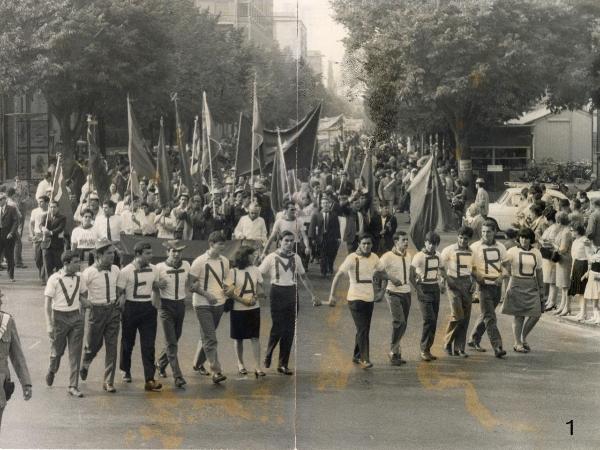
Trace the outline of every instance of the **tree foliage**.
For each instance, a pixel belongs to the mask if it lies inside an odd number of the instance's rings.
[[[415,0],[366,2],[359,0],[334,0],[333,4],[339,21],[349,29],[346,45],[350,51],[361,50],[369,111],[381,134],[400,129],[406,132],[418,133],[430,129],[450,129],[454,134],[458,157],[469,159],[468,138],[475,129],[498,124],[518,116],[543,100],[552,107],[573,107],[586,103],[589,98],[589,75],[588,66],[594,15],[576,6],[530,0],[475,0],[428,2]]]

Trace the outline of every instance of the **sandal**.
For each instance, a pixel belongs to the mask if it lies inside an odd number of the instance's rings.
[[[514,347],[513,345],[513,350],[518,353],[527,353],[527,352],[526,348],[522,345],[515,345]]]

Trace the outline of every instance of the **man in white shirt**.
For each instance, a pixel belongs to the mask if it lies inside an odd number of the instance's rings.
[[[48,210],[49,197],[45,195],[38,198],[37,197],[38,207],[32,210],[30,217],[30,238],[32,243],[33,243],[34,257],[40,280],[45,280],[45,274],[43,260],[43,256],[41,244],[42,240],[42,233],[41,229],[42,225],[41,219],[45,216]]]
[[[166,367],[170,365],[173,373],[174,383],[177,388],[183,388],[186,382],[182,375],[178,359],[178,342],[181,336],[183,323],[185,315],[185,300],[189,283],[190,264],[182,259],[182,252],[186,247],[176,240],[170,240],[163,244],[167,250],[167,260],[156,265],[159,275],[159,280],[165,283],[160,290],[160,304],[159,315],[163,330],[166,345],[157,359],[157,367],[162,378],[166,377]]]
[[[157,309],[153,301],[153,295],[154,291],[158,292],[161,285],[166,285],[166,281],[160,282],[158,271],[154,265],[150,264],[152,257],[152,245],[146,241],[136,242],[134,249],[134,260],[120,271],[117,283],[117,292],[122,310],[122,328],[120,362],[120,369],[124,372],[123,381],[131,383],[131,359],[137,333],[139,330],[141,351],[145,382],[144,390],[149,391],[160,391],[163,386],[154,379],[155,371],[155,343],[157,327]]]
[[[82,224],[74,229],[71,234],[71,249],[77,252],[81,261],[86,263],[89,266],[93,264],[94,259],[93,250],[98,237],[96,230],[93,226],[93,212],[87,208],[82,211]]]
[[[475,203],[479,206],[481,215],[486,219],[489,211],[489,196],[487,192],[484,187],[486,181],[482,178],[477,178],[476,182],[477,192],[475,200]]]
[[[448,288],[448,296],[451,312],[445,338],[444,349],[448,355],[468,357],[465,350],[467,332],[471,314],[473,278],[472,273],[473,268],[472,253],[469,247],[469,241],[473,236],[473,230],[467,226],[463,226],[458,230],[457,243],[447,246],[441,253],[441,274]]]
[[[297,211],[296,204],[290,200],[284,203],[284,216],[275,221],[271,234],[263,250],[261,260],[267,255],[269,247],[279,239],[281,234],[285,231],[291,231],[295,237],[296,253],[302,258],[304,266],[306,269],[310,255],[310,247],[307,233],[304,227],[303,221],[297,217]]]
[[[406,330],[411,304],[410,271],[412,256],[408,252],[408,248],[409,242],[407,234],[403,231],[398,231],[393,235],[394,245],[391,251],[385,253],[380,260],[382,266],[387,275],[391,275],[396,278],[402,283],[395,285],[387,280],[383,280],[382,288],[385,292],[385,297],[388,303],[392,318],[392,333],[389,357],[390,361],[393,366],[398,366],[407,362],[401,356],[401,351],[400,342]]]
[[[221,231],[214,231],[209,236],[208,242],[209,246],[207,252],[195,259],[190,270],[190,282],[193,295],[193,304],[200,327],[201,338],[198,344],[194,360],[194,369],[204,374],[203,363],[208,360],[213,374],[212,379],[213,383],[217,384],[227,379],[222,373],[221,365],[218,359],[216,330],[220,322],[221,317],[224,311],[225,297],[225,291],[230,281],[229,277],[230,269],[229,259],[221,255],[225,247],[225,239]]]
[[[47,196],[52,189],[53,175],[52,171],[47,171],[43,180],[40,181],[37,186],[35,198],[38,199],[43,196]]]
[[[65,251],[61,257],[64,268],[50,276],[44,292],[45,300],[45,312],[47,329],[51,342],[50,365],[46,377],[47,386],[52,386],[55,375],[59,368],[61,358],[68,344],[70,372],[68,392],[72,397],[84,397],[78,388],[79,372],[83,341],[84,323],[83,316],[80,312],[80,276],[79,269],[80,261],[79,256],[75,252]]]
[[[123,222],[120,216],[115,215],[115,203],[110,200],[108,200],[103,203],[103,215],[95,218],[94,226],[98,239],[106,239],[114,243],[120,241],[120,235],[123,230]],[[115,257],[114,264],[120,267],[120,256],[118,252],[115,252]]]
[[[113,265],[115,250],[111,241],[101,237],[95,244],[95,263],[82,272],[80,292],[80,300],[84,306],[90,310],[86,317],[86,325],[87,331],[80,373],[81,379],[86,381],[88,373],[88,369],[104,342],[106,343],[105,367],[103,389],[110,393],[115,393],[114,380],[116,366],[118,337],[120,325],[121,313],[117,300],[117,279],[120,271],[117,266]]]
[[[250,206],[248,215],[245,215],[241,217],[234,231],[233,235],[234,239],[242,239],[255,240],[260,243],[261,247],[265,245],[267,241],[267,232],[264,220],[260,215],[260,208],[255,202]]]
[[[440,241],[440,236],[434,232],[428,232],[425,236],[425,240],[424,249],[416,254],[413,258],[411,265],[410,280],[416,291],[423,319],[423,328],[420,343],[421,359],[427,362],[438,359],[430,351],[434,341],[438,315],[441,290],[439,285],[440,277],[440,254],[436,251]]]
[[[486,351],[480,347],[480,342],[486,330],[496,357],[501,358],[505,356],[506,352],[502,347],[502,339],[497,324],[495,309],[500,302],[501,294],[501,288],[503,281],[508,276],[504,273],[502,264],[506,259],[506,247],[495,240],[496,226],[495,222],[487,220],[482,227],[482,239],[474,243],[470,246],[473,256],[474,276],[480,288],[480,304],[481,314],[473,330],[468,345],[478,351]]]

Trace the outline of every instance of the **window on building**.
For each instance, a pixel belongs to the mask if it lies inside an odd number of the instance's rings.
[[[487,165],[502,165],[504,170],[525,170],[528,164],[530,151],[529,147],[503,147],[499,148],[491,147],[472,147],[472,159],[473,169],[478,170],[487,170]]]

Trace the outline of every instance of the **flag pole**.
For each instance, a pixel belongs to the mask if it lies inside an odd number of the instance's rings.
[[[254,113],[257,111],[257,107],[256,102],[257,102],[256,89],[256,74],[255,76],[253,86],[253,121],[251,141],[251,184],[251,191],[250,189],[251,197],[251,203],[255,202],[254,201],[254,192],[255,194],[254,185],[254,149],[255,137],[254,122],[257,118],[254,117]]]
[[[284,181],[285,185],[287,185],[288,196],[291,198],[288,179],[287,178],[287,170],[284,157],[283,146],[281,141],[280,130],[278,126],[277,130],[278,140],[278,147],[280,154],[281,162],[283,169],[284,175],[285,173]],[[284,196],[285,194],[285,189],[284,191]]]
[[[93,179],[94,179],[93,172],[94,171],[90,170],[89,164],[91,161],[91,141],[90,139],[91,135],[92,115],[88,113],[87,118],[87,134],[88,156],[88,169],[90,176],[90,184],[88,190],[88,195],[94,190],[93,187],[94,186]]]
[[[61,163],[61,159],[62,157],[61,153],[57,153],[57,158],[56,167],[54,172],[53,179],[50,202],[54,200],[55,193],[56,177],[57,179],[58,168]],[[47,227],[49,216],[49,214],[46,214],[45,227]]]

